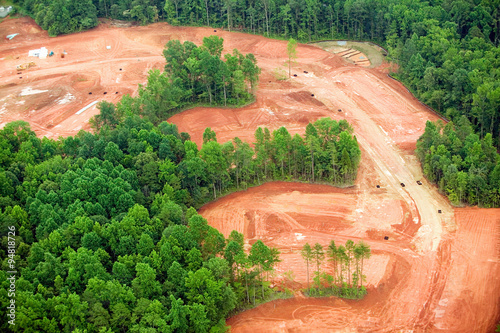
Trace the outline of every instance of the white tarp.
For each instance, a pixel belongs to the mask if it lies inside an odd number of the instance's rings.
[[[38,57],[41,59],[45,59],[46,58],[48,54],[48,50],[44,47],[43,47],[39,49],[31,50],[29,52],[29,56]]]

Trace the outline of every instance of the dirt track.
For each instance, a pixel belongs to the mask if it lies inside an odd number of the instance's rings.
[[[312,46],[300,45],[294,72],[299,76],[284,82],[276,81],[271,72],[285,62],[286,42],[270,40],[262,37],[217,31],[225,39],[225,51],[237,48],[243,53],[254,52],[263,71],[256,103],[240,109],[218,109],[196,108],[170,118],[200,145],[204,127],[212,127],[221,143],[237,136],[252,143],[256,127],[266,126],[272,129],[285,126],[293,133],[303,133],[308,122],[325,116],[351,121],[362,150],[362,162],[355,188],[343,189],[320,185],[273,183],[230,195],[202,208],[202,214],[226,235],[233,229],[243,232],[251,242],[258,238],[281,249],[283,261],[277,269],[277,281],[282,280],[283,273],[292,268],[297,283],[305,283],[305,268],[297,249],[306,242],[327,244],[332,238],[339,244],[348,239],[363,239],[370,245],[374,254],[366,269],[370,295],[360,302],[332,299],[295,299],[270,303],[227,320],[235,332],[375,332],[429,332],[485,332],[493,330],[499,311],[500,283],[499,279],[500,210],[455,209],[422,178],[420,166],[412,152],[417,138],[422,134],[426,121],[439,119],[409,94],[401,84],[387,77],[384,68],[367,69],[348,64],[339,57]],[[0,97],[0,124],[17,119],[28,120],[37,133],[53,137],[76,134],[79,129],[88,129],[88,119],[98,111],[93,107],[79,115],[74,113],[94,101],[104,99],[115,102],[124,94],[137,92],[137,83],[144,83],[148,69],[163,67],[161,50],[168,39],[190,40],[198,44],[214,31],[206,28],[176,28],[163,24],[122,29],[102,25],[88,32],[51,39],[28,19],[3,21],[0,25],[0,36],[21,32],[13,41],[0,41],[0,55],[2,59]],[[42,46],[57,52],[55,57],[36,61],[38,66],[21,75],[16,74],[15,65],[28,61],[27,51]],[[28,87],[34,90],[48,90],[34,95],[19,96]],[[65,49],[69,54],[62,60],[58,54]],[[422,187],[414,182],[423,179]]]

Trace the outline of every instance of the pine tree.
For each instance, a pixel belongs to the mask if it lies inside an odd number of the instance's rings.
[[[301,251],[301,254],[303,258],[306,262],[307,268],[307,287],[308,291],[310,290],[309,283],[309,263],[312,258],[312,251],[311,247],[307,242],[303,247]]]

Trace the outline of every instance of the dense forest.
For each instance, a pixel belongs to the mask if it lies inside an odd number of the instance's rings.
[[[425,176],[431,181],[437,183],[441,192],[446,193],[453,204],[460,205],[465,203],[485,207],[500,207],[500,156],[494,146],[491,133],[487,133],[482,139],[474,132],[470,123],[466,117],[462,116],[456,124],[450,122],[445,125],[441,122],[436,123],[428,122],[424,133],[418,141],[416,153],[422,164]]]
[[[2,229],[0,315],[6,318],[9,284],[6,272],[16,267],[16,326],[10,326],[3,320],[0,329],[18,332],[114,332],[121,331],[216,332],[224,330],[226,316],[235,310],[267,299],[271,293],[267,277],[279,259],[279,252],[257,240],[246,253],[242,234],[233,231],[227,239],[197,214],[195,208],[221,194],[273,179],[320,180],[326,182],[349,183],[353,181],[359,161],[359,148],[348,122],[323,119],[308,125],[305,137],[291,136],[285,128],[274,130],[258,128],[255,135],[255,148],[237,138],[224,144],[218,143],[214,132],[207,128],[201,150],[173,125],[163,122],[156,127],[148,120],[127,110],[123,119],[114,126],[103,125],[95,134],[82,131],[76,136],[54,140],[37,138],[26,122],[18,121],[7,124],[0,132],[0,224]],[[8,231],[15,229],[15,253],[7,253]]]

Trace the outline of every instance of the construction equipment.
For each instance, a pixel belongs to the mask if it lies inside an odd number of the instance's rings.
[[[26,63],[19,65],[16,66],[16,69],[20,71],[21,70],[25,70],[31,67],[32,67],[36,66],[35,62],[28,62],[30,63]]]
[[[51,52],[47,55],[50,57],[51,57],[55,54],[54,53],[53,51],[49,51]]]

